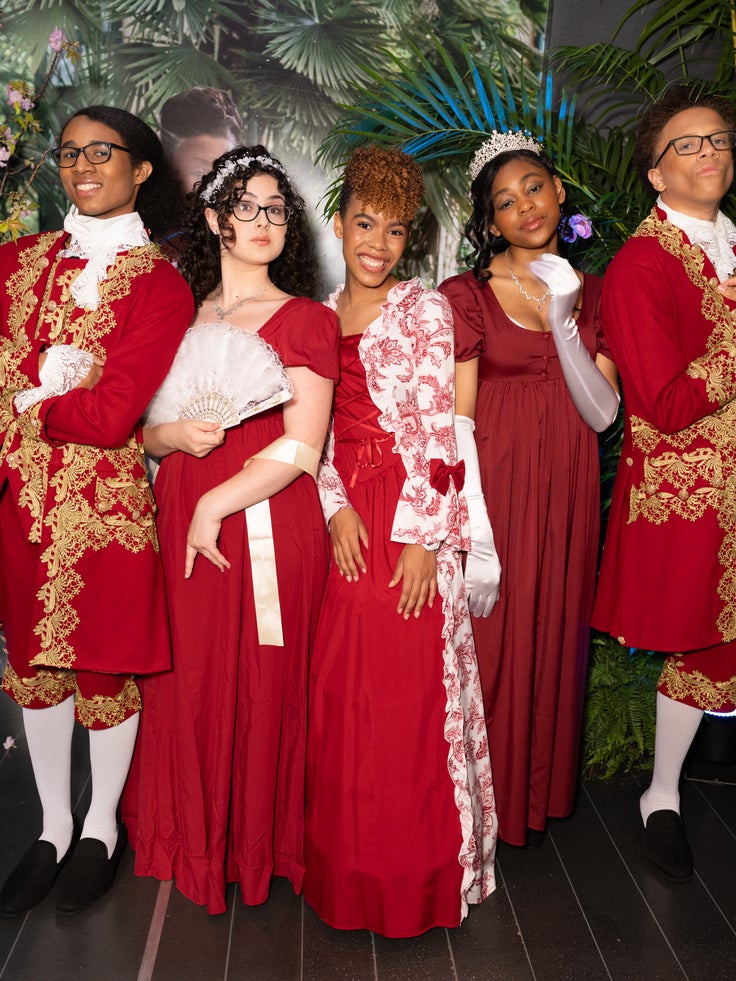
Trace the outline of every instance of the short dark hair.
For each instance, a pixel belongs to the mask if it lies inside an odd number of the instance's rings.
[[[660,134],[669,121],[679,113],[692,108],[708,108],[718,113],[723,119],[728,130],[736,129],[736,111],[732,102],[723,96],[706,92],[698,85],[672,85],[660,98],[649,105],[644,112],[638,125],[633,159],[638,176],[645,186],[651,190],[648,172],[652,167],[656,158],[656,147]]]
[[[207,86],[196,86],[171,97],[162,106],[160,116],[160,138],[167,157],[171,158],[178,144],[186,139],[204,134],[216,137],[231,138],[234,143],[239,143],[242,125],[241,117],[236,105],[227,91]]]
[[[82,116],[101,123],[118,133],[121,144],[129,149],[132,164],[138,164],[147,161],[152,165],[152,171],[148,178],[140,185],[136,201],[136,209],[144,223],[154,234],[162,234],[177,224],[181,207],[181,197],[178,180],[170,164],[166,161],[160,141],[153,129],[136,116],[125,110],[110,106],[96,105],[80,109],[68,119],[60,133],[59,142],[63,142],[64,131],[72,119]]]

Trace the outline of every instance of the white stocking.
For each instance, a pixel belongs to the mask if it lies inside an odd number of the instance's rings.
[[[58,704],[48,708],[22,710],[25,733],[43,813],[43,828],[40,838],[55,845],[58,862],[64,857],[69,848],[73,831],[73,822],[71,808],[71,747],[74,722],[74,697],[70,696]]]
[[[138,729],[139,713],[136,713],[117,726],[105,729],[89,731],[92,796],[90,807],[83,826],[82,838],[92,838],[105,842],[109,858],[115,847],[118,836],[117,809],[131,762]]]
[[[658,691],[657,702],[654,771],[650,786],[640,799],[640,809],[645,826],[650,814],[657,810],[675,810],[679,815],[679,781],[684,761],[702,719],[703,711],[687,704],[673,700]]]

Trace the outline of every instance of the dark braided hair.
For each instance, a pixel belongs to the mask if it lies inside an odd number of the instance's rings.
[[[290,213],[283,251],[269,265],[269,276],[272,282],[283,291],[292,295],[316,298],[320,290],[320,286],[313,238],[308,226],[305,204],[276,160],[262,144],[249,147],[240,146],[220,156],[187,198],[188,206],[183,225],[187,243],[177,265],[193,291],[196,303],[200,305],[221,280],[220,246],[227,248],[235,239],[232,214],[234,206],[240,199],[250,178],[258,174],[267,174],[275,178]],[[207,207],[216,211],[219,237],[211,231],[205,217]],[[258,157],[269,158],[273,163],[258,161]],[[232,160],[234,169],[229,174],[227,166]],[[208,191],[214,183],[217,188]]]

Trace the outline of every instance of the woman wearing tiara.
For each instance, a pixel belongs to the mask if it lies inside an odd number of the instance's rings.
[[[238,148],[221,156],[197,186],[187,230],[189,237],[179,267],[192,287],[198,308],[193,326],[218,324],[259,337],[277,353],[294,391],[290,399],[224,431],[216,422],[178,421],[146,426],[146,450],[162,459],[156,482],[160,533],[172,625],[174,671],[151,680],[144,690],[145,712],[139,759],[137,827],[134,838],[137,874],[172,879],[183,893],[215,914],[225,910],[226,883],[237,882],[246,905],[266,901],[272,875],[287,876],[298,893],[303,878],[303,821],[308,657],[328,568],[327,538],[315,481],[338,370],[338,328],[334,312],[306,298],[315,291],[315,265],[307,233],[304,205],[280,163],[262,147]],[[233,370],[225,355],[221,369],[223,378]],[[258,377],[241,381],[246,388],[260,384]],[[202,366],[193,363],[188,369],[195,377]]]
[[[455,319],[457,371],[457,427],[464,457],[471,453],[475,430],[483,496],[469,494],[472,548],[466,570],[498,802],[499,838],[515,846],[541,840],[548,818],[568,816],[574,804],[599,528],[599,472],[597,434],[614,420],[618,405],[616,374],[598,326],[597,313],[601,284],[597,278],[575,272],[558,253],[562,214],[565,191],[543,146],[522,132],[496,133],[478,149],[470,169],[473,211],[465,232],[476,253],[473,270],[445,281],[439,288],[451,302]],[[484,562],[493,562],[496,547],[503,572],[496,606],[475,597],[473,582]],[[495,543],[483,507],[484,495]]]
[[[314,648],[310,687],[305,898],[329,924],[342,929],[366,928],[391,937],[413,936],[436,926],[458,926],[470,903],[478,903],[494,889],[495,808],[481,693],[458,549],[467,545],[467,514],[461,491],[465,467],[458,462],[453,428],[453,335],[449,305],[434,291],[425,290],[417,279],[399,282],[393,272],[402,255],[424,189],[420,166],[400,150],[371,146],[358,148],[347,163],[335,224],[346,262],[345,283],[326,302],[339,313],[341,370],[328,444],[319,477],[320,494],[330,529],[334,555]]]

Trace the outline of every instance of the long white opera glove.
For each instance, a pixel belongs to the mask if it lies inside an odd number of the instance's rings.
[[[471,547],[467,557],[464,577],[470,610],[474,615],[485,617],[489,616],[498,598],[501,572],[501,567],[495,548],[493,534],[482,490],[477,449],[474,436],[475,422],[466,416],[455,416],[455,431],[458,455],[465,463],[464,493],[467,501],[470,525]]]
[[[614,421],[619,405],[619,396],[596,365],[581,339],[576,322],[572,316],[573,309],[580,286],[579,279],[566,259],[552,254],[546,254],[530,263],[530,270],[548,286],[552,294],[548,310],[548,319],[565,380],[572,399],[582,419],[595,431],[602,432]]]
[[[40,386],[19,392],[14,396],[14,404],[17,412],[23,412],[43,399],[64,394],[77,386],[88,373],[94,362],[93,355],[72,345],[54,345],[47,349],[44,363],[39,372]]]

